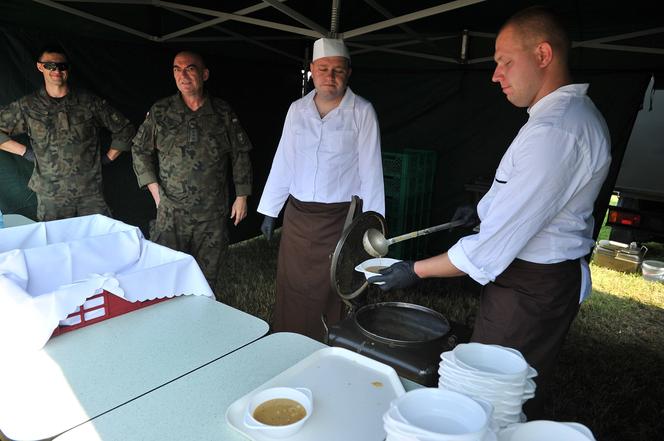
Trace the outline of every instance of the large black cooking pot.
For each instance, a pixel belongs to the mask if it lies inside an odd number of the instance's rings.
[[[346,227],[332,257],[331,278],[333,288],[349,307],[350,311],[347,317],[340,322],[326,327],[326,343],[346,348],[365,355],[392,366],[402,376],[424,385],[431,386],[437,385],[440,354],[453,348],[456,342],[456,338],[447,319],[441,314],[423,306],[400,302],[383,302],[363,305],[360,295],[369,287],[364,275],[354,270],[357,264],[372,257],[362,247],[362,236],[367,229],[374,228],[386,234],[385,220],[379,213],[368,212],[355,217]]]

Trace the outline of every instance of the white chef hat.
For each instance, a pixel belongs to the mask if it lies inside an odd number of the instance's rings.
[[[312,61],[315,61],[320,58],[338,56],[346,58],[350,61],[350,55],[343,41],[339,39],[325,38],[320,38],[314,42],[313,55]]]

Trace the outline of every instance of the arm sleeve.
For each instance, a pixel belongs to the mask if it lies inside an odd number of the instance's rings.
[[[144,187],[148,184],[158,182],[155,163],[156,161],[156,150],[155,127],[153,113],[149,112],[138,131],[132,142],[132,154],[134,171],[137,177],[139,187]]]
[[[292,104],[287,114],[279,144],[276,151],[271,168],[257,211],[262,214],[277,218],[289,194],[293,172],[292,161],[294,160],[295,140],[292,131],[293,120],[295,111]]]
[[[12,135],[19,135],[27,132],[27,126],[21,112],[19,101],[15,101],[6,106],[0,107],[0,144],[10,140]]]
[[[231,157],[233,180],[235,187],[235,192],[237,196],[246,196],[251,195],[253,178],[251,162],[249,152],[252,148],[251,143],[246,133],[240,124],[236,114],[231,110],[229,110],[227,124],[230,136],[232,147]]]
[[[111,147],[121,151],[129,151],[131,146],[131,141],[132,137],[135,133],[134,127],[126,117],[107,103],[106,100],[100,99],[97,102],[96,116],[100,124],[111,132],[112,138]]]
[[[363,200],[363,211],[375,211],[385,216],[385,202],[381,150],[380,132],[377,117],[374,109],[372,105],[368,104],[367,108],[360,113],[358,145],[359,172],[361,185],[361,194],[359,195]]]
[[[546,127],[533,128],[526,141],[519,145],[513,156],[513,170],[510,176],[499,176],[502,170],[499,166],[493,186],[497,186],[495,197],[480,226],[480,233],[463,238],[448,251],[449,258],[455,266],[469,275],[481,285],[495,280],[519,254],[531,238],[538,234],[564,207],[578,189],[580,181],[589,179],[591,172],[581,167],[576,141],[569,133]]]

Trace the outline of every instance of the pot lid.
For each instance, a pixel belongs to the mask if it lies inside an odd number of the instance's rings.
[[[368,229],[373,228],[386,234],[386,222],[384,217],[378,213],[371,211],[359,215],[345,228],[332,256],[330,273],[332,289],[344,300],[350,300],[360,295],[368,286],[365,275],[354,270],[358,264],[372,257],[364,249],[362,242],[364,234]]]

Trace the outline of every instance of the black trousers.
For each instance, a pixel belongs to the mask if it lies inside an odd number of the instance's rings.
[[[515,259],[505,271],[493,282],[486,285],[482,291],[479,312],[471,340],[476,342],[506,346],[521,351],[528,363],[538,371],[536,396],[524,404],[524,410],[529,420],[543,418],[542,407],[545,398],[547,385],[552,375],[555,362],[571,324],[579,310],[579,298],[581,283],[581,269],[579,260],[566,261],[554,264],[539,264]]]

